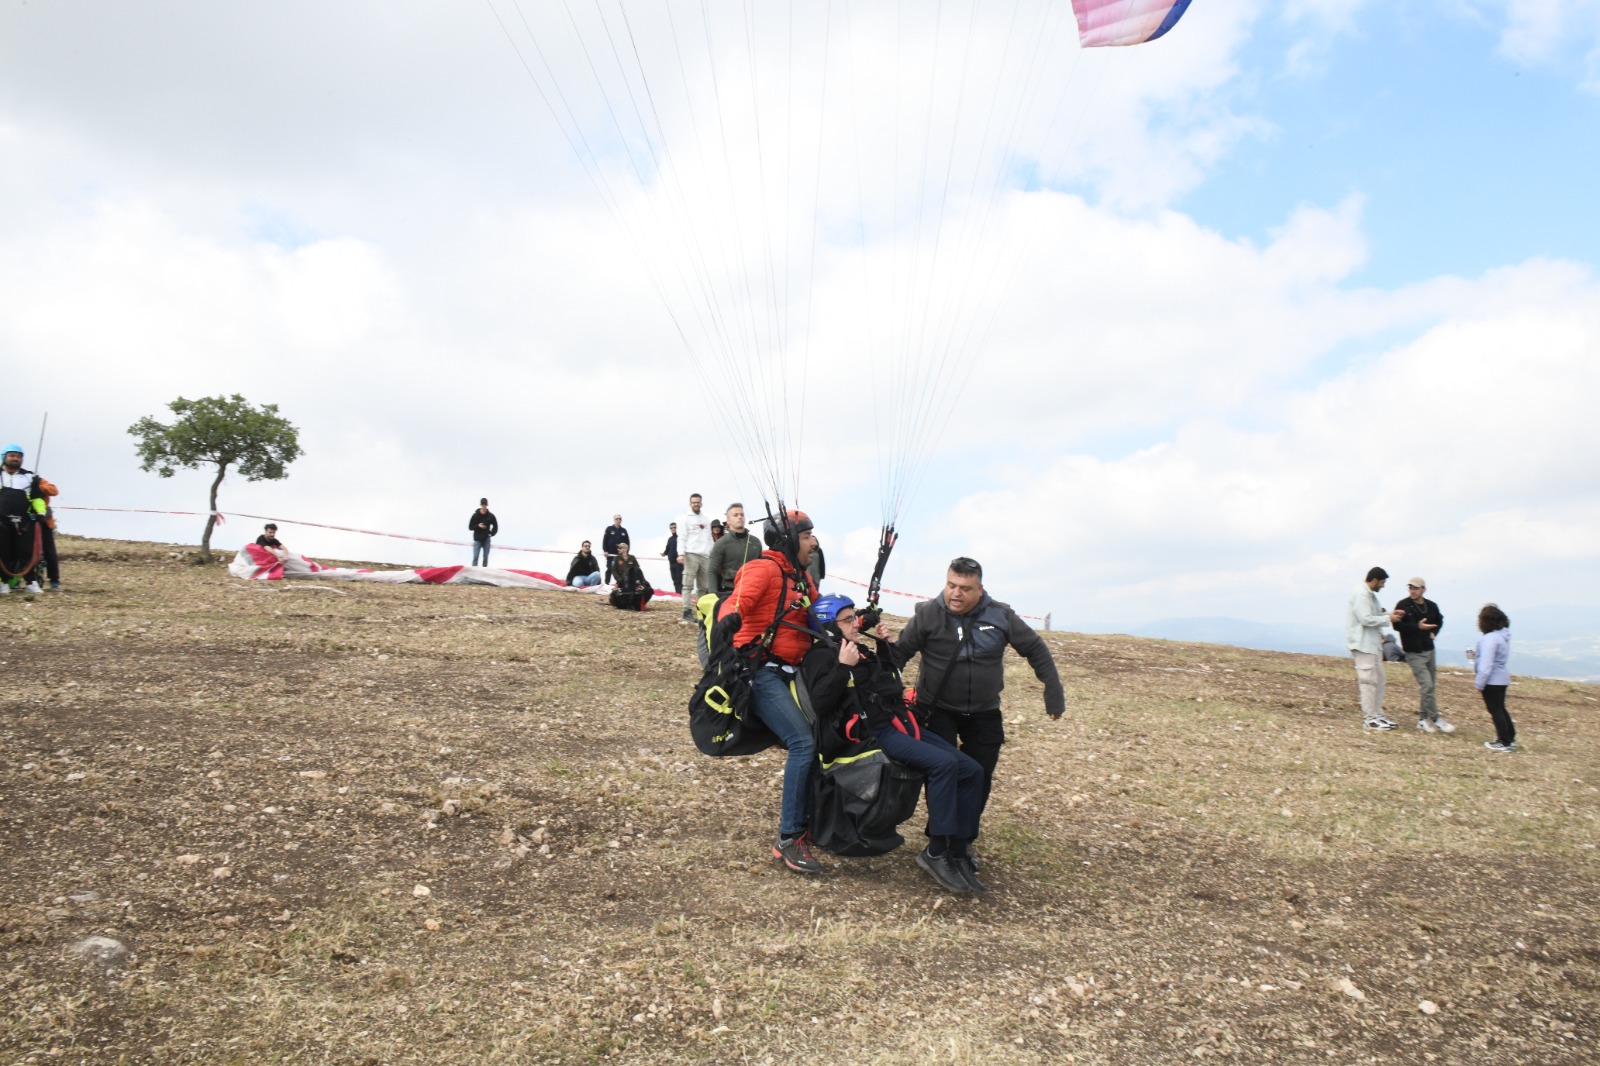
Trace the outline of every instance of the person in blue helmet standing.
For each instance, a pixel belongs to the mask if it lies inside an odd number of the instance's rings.
[[[24,451],[20,444],[8,444],[0,461],[0,595],[9,593],[14,586],[25,584],[25,592],[40,593],[40,586],[29,573],[37,562],[42,538],[40,523],[48,508],[39,477],[22,466]]]
[[[892,760],[925,772],[929,844],[916,858],[917,865],[947,891],[980,894],[987,891],[971,860],[969,846],[978,834],[985,793],[985,768],[945,738],[922,728],[906,703],[900,669],[905,659],[881,622],[871,633],[876,648],[868,645],[852,600],[838,593],[819,597],[812,606],[813,617],[838,644],[818,643],[805,657],[803,670],[818,718],[834,718],[848,740],[873,739]]]

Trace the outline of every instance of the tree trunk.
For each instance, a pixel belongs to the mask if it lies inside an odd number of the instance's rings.
[[[209,511],[201,545],[201,560],[207,563],[212,561],[210,546],[211,537],[217,520],[217,503],[218,491],[226,473],[227,463],[218,463],[218,472],[211,486],[209,501]]]

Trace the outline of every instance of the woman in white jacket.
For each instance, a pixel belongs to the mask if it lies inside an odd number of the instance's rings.
[[[1497,739],[1484,745],[1495,753],[1510,753],[1517,750],[1515,726],[1506,708],[1506,695],[1510,680],[1508,665],[1510,645],[1509,618],[1497,605],[1487,603],[1478,615],[1478,626],[1482,635],[1474,653],[1475,681],[1496,728]]]

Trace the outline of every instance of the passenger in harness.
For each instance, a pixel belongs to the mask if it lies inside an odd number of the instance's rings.
[[[803,571],[816,542],[811,520],[803,511],[789,510],[767,519],[763,538],[768,550],[739,569],[732,592],[718,610],[719,625],[737,626],[731,637],[733,646],[752,660],[751,710],[788,750],[783,782],[779,833],[772,847],[772,855],[798,874],[818,874],[822,869],[808,840],[810,780],[816,760],[812,721],[803,713],[795,685],[796,671],[816,637],[808,611],[816,589]]]
[[[804,660],[804,674],[817,716],[851,742],[872,739],[894,761],[925,772],[929,844],[916,858],[917,865],[947,891],[981,894],[987,890],[970,861],[968,847],[978,833],[983,800],[984,771],[979,764],[942,737],[923,730],[905,700],[901,653],[881,622],[871,633],[875,647],[868,645],[852,600],[839,594],[821,596],[813,606],[813,615],[836,644],[818,644]]]
[[[6,594],[26,580],[25,591],[33,594],[42,590],[29,573],[39,560],[42,541],[40,523],[49,506],[40,488],[40,479],[32,472],[22,467],[24,452],[21,445],[11,444],[5,447],[3,459],[0,463],[0,594]]]

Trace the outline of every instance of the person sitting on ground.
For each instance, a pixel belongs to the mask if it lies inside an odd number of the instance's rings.
[[[599,560],[592,554],[591,541],[585,540],[571,562],[566,578],[567,585],[576,588],[596,587],[602,583]]]
[[[277,525],[269,522],[264,527],[263,533],[256,538],[256,544],[270,551],[281,561],[286,560],[290,554],[277,537]]]
[[[616,544],[616,556],[612,566],[614,588],[610,595],[610,602],[615,608],[643,611],[654,593],[653,587],[643,573],[639,563],[631,554],[628,542],[623,541]]]
[[[852,599],[832,593],[816,600],[812,613],[838,646],[819,642],[806,656],[802,667],[817,718],[840,722],[849,740],[872,738],[892,760],[925,772],[929,843],[914,861],[944,889],[961,893],[988,891],[970,861],[969,845],[977,837],[984,796],[985,768],[941,736],[922,729],[905,702],[901,653],[881,622],[871,633],[877,649],[867,646]]]

